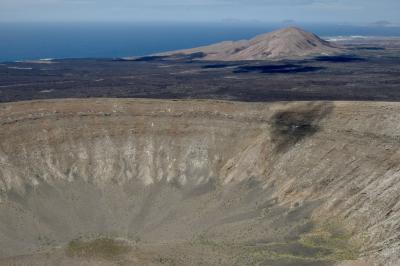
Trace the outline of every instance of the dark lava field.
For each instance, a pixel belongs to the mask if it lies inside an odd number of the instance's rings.
[[[319,100],[396,101],[400,100],[400,43],[397,39],[392,41],[349,42],[344,44],[348,49],[346,54],[335,56],[325,56],[301,60],[224,62],[200,61],[198,56],[174,57],[151,56],[131,59],[63,59],[48,61],[0,62],[0,102],[9,102],[38,99],[103,97],[122,98],[190,99],[207,99],[255,101],[308,100]]]

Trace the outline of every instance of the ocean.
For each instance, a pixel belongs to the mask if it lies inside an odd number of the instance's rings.
[[[251,38],[258,34],[268,32],[287,25],[277,24],[245,23],[133,23],[0,23],[0,62],[24,60],[31,60],[49,58],[113,58],[129,56],[140,56],[165,51],[199,46],[226,40],[235,40]],[[339,25],[304,24],[298,26],[322,36],[348,36],[352,35],[369,36],[400,36],[400,27],[370,27]]]

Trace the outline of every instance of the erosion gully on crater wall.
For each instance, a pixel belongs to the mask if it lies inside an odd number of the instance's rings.
[[[214,101],[179,101],[118,99],[54,100],[0,104],[0,265],[394,265],[400,259],[399,236],[399,150],[400,104],[373,102],[303,102],[249,103]]]

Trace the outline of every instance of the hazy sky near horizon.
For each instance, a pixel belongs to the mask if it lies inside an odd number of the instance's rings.
[[[0,0],[0,21],[85,21],[102,21],[106,22],[113,21],[183,21],[204,22],[227,21],[233,22],[237,21],[250,22],[280,22],[286,20],[293,20],[297,22],[316,22],[362,24],[369,24],[380,20],[384,26],[386,21],[396,25],[400,24],[400,0],[273,0]]]

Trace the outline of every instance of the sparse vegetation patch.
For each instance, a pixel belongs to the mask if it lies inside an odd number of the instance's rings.
[[[122,241],[106,238],[98,238],[98,239],[87,241],[79,239],[73,240],[69,242],[67,247],[66,252],[68,256],[89,257],[99,257],[107,259],[112,259],[124,254],[128,252],[130,248],[127,244]]]

